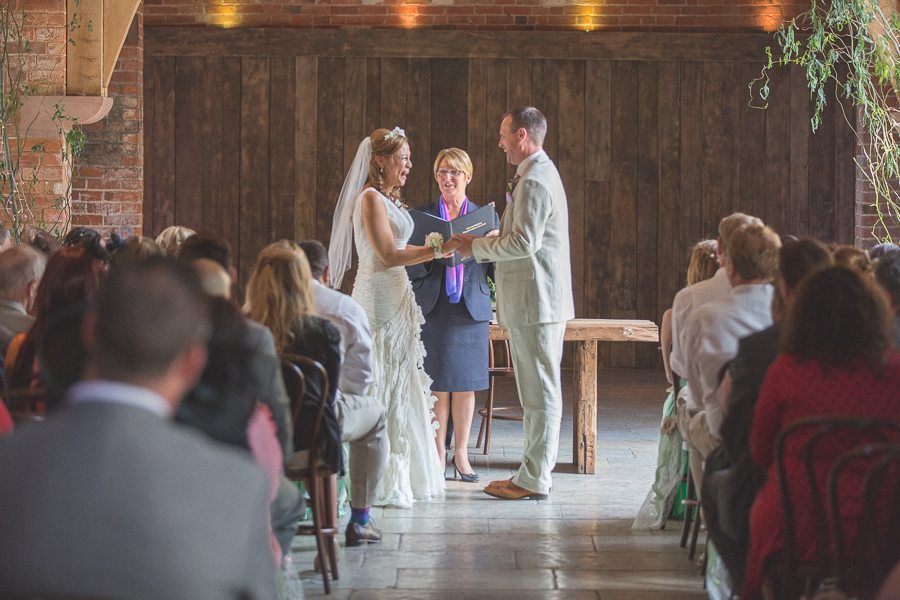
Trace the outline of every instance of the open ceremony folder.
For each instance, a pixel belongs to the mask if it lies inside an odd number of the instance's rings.
[[[409,210],[415,224],[413,233],[409,240],[409,244],[421,246],[425,245],[425,237],[432,232],[440,233],[446,242],[454,234],[469,234],[477,236],[483,236],[490,231],[496,228],[497,219],[494,203],[490,203],[476,210],[460,216],[453,220],[447,221],[437,216],[414,209]],[[443,259],[436,259],[436,261],[447,266],[455,266],[461,263],[471,261],[472,257],[463,259],[457,252],[451,258]]]

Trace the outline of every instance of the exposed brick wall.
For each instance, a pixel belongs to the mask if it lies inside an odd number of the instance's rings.
[[[65,93],[66,73],[66,0],[14,0],[17,15],[22,15],[21,10],[24,6],[24,18],[21,23],[23,36],[31,47],[26,59],[26,76],[28,81],[37,88],[37,93],[48,95],[61,95]]]
[[[12,0],[11,5],[15,22],[10,24],[10,61],[14,74],[20,66],[24,69],[22,81],[28,94],[43,95],[61,95],[65,93],[66,73],[66,0]],[[14,160],[18,158],[20,188],[29,202],[31,215],[18,214],[21,224],[29,223],[52,229],[55,223],[64,223],[66,219],[59,209],[56,200],[65,194],[69,177],[69,169],[63,164],[61,135],[48,138],[28,135],[28,123],[20,123],[19,135],[28,136],[20,140],[13,137],[10,142]],[[13,220],[9,214],[4,214],[0,217],[7,225]],[[18,35],[21,35],[22,45],[17,45]]]
[[[209,25],[233,27],[260,26],[283,27],[401,27],[471,29],[574,29],[640,30],[771,30],[783,19],[798,13],[810,5],[806,0],[482,0],[420,0],[409,2],[394,0],[337,0],[330,2],[311,0],[144,0],[147,25]]]
[[[88,141],[84,152],[78,159],[75,170],[72,201],[73,225],[87,225],[106,231],[114,227],[130,227],[140,234],[142,229],[143,174],[143,15],[139,9],[117,61],[108,90],[109,95],[115,101],[108,116],[97,123],[85,126]]]

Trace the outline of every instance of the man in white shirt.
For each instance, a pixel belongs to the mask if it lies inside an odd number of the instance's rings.
[[[705,304],[694,309],[685,326],[683,338],[686,375],[691,397],[699,403],[702,410],[691,416],[686,428],[684,409],[679,406],[679,424],[695,458],[692,466],[695,484],[699,484],[701,473],[698,462],[720,444],[719,431],[722,421],[722,411],[716,396],[723,368],[736,354],[739,340],[745,336],[768,327],[772,324],[771,303],[774,289],[771,283],[777,269],[780,238],[770,228],[757,224],[744,224],[735,229],[725,240],[724,268],[731,287],[730,297],[725,300]]]
[[[346,546],[353,546],[381,540],[381,533],[369,517],[369,510],[374,500],[375,488],[383,473],[387,461],[388,443],[384,409],[378,400],[368,393],[372,380],[371,354],[372,344],[371,330],[365,311],[353,298],[328,287],[328,253],[324,246],[316,240],[308,240],[299,243],[306,255],[314,278],[313,289],[317,314],[333,322],[341,332],[341,369],[336,399],[337,416],[342,428],[342,441],[350,441],[351,507],[351,518],[346,530]]]
[[[707,303],[726,300],[730,296],[731,288],[722,262],[725,250],[724,241],[730,234],[741,225],[750,223],[762,225],[761,219],[737,212],[723,218],[719,223],[716,254],[720,267],[712,278],[684,288],[677,293],[673,301],[671,321],[672,333],[672,348],[670,356],[671,369],[683,377],[687,376],[683,351],[683,331],[692,310]],[[688,404],[691,408],[699,409],[698,400],[689,399]]]

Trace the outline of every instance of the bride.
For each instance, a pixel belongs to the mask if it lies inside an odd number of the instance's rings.
[[[336,208],[329,253],[332,286],[338,289],[351,261],[351,239],[360,258],[352,295],[365,309],[373,332],[372,368],[373,374],[372,394],[380,400],[385,409],[390,449],[384,474],[376,489],[374,504],[408,507],[415,501],[439,498],[443,493],[444,479],[434,440],[436,424],[432,424],[434,399],[430,392],[431,381],[423,369],[424,347],[419,336],[424,320],[404,267],[433,260],[436,250],[430,247],[406,245],[413,230],[413,220],[399,198],[400,188],[405,184],[412,165],[405,131],[396,126],[393,130],[378,129],[362,141],[344,183]],[[443,246],[443,253],[453,252],[457,243],[454,239]]]

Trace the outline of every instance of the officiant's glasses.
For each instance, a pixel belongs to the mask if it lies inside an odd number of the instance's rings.
[[[455,178],[461,176],[465,174],[464,172],[456,169],[440,169],[436,171],[436,175],[440,178],[448,177],[449,176]]]

